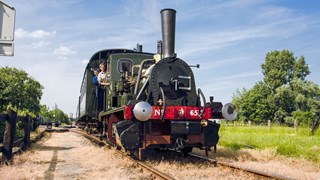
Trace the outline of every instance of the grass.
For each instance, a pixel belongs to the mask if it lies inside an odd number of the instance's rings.
[[[37,137],[41,135],[40,134],[45,130],[43,129],[38,128],[34,131],[31,131],[30,135],[30,139],[31,141],[34,140],[32,141],[36,140]]]
[[[238,150],[242,148],[252,148],[261,150],[268,149],[275,149],[277,154],[284,155],[290,157],[296,157],[308,159],[320,164],[320,130],[317,131],[314,136],[310,136],[310,128],[300,128],[296,129],[289,127],[274,126],[269,129],[268,127],[264,126],[240,126],[236,127],[232,126],[228,126],[222,122],[219,134],[220,138],[219,145],[222,146],[229,147],[234,150]]]

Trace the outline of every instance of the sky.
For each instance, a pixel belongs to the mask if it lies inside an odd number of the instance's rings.
[[[176,34],[175,51],[178,57],[184,60],[191,65],[200,64],[200,69],[193,68],[197,88],[201,88],[207,98],[214,95],[215,101],[226,103],[231,102],[233,94],[238,90],[250,89],[259,81],[263,80],[261,65],[264,61],[267,53],[276,50],[281,51],[285,49],[292,51],[297,58],[304,56],[311,72],[307,79],[319,85],[320,81],[320,1],[316,0],[303,1],[298,0],[160,0],[57,0],[3,0],[6,4],[13,6],[16,10],[14,49],[14,57],[0,56],[0,67],[9,66],[24,70],[44,87],[41,103],[52,109],[57,104],[58,108],[68,114],[71,113],[75,114],[83,75],[87,62],[94,53],[102,49],[117,48],[134,49],[137,43],[142,44],[145,52],[156,53],[157,41],[161,39],[161,23],[160,10],[166,8],[172,8],[176,10]]]

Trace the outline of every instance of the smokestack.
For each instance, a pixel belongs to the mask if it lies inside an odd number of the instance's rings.
[[[174,57],[176,56],[174,48],[175,48],[175,19],[176,11],[173,9],[164,9],[160,11],[161,15],[162,25],[162,50],[163,58]]]
[[[142,52],[143,50],[142,51],[143,47],[143,46],[139,44],[137,44],[136,52],[137,51],[138,52]]]

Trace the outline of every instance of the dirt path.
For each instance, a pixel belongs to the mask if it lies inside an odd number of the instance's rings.
[[[89,140],[78,134],[70,132],[64,133],[52,133],[42,141],[32,145],[31,149],[24,153],[15,157],[12,165],[0,167],[0,180],[13,179],[44,179],[48,180],[55,179],[137,179],[155,179],[149,174],[144,172],[134,164],[116,154],[113,149],[101,148],[92,144]],[[214,155],[219,160],[229,161],[243,166],[255,168],[283,175],[297,179],[319,179],[319,168],[306,161],[297,160],[288,158],[280,158],[273,153],[267,152],[259,152],[252,150],[248,150],[240,151],[236,153],[220,147],[218,153]],[[258,179],[241,171],[235,171],[228,168],[216,167],[209,163],[200,163],[177,157],[170,154],[167,158],[163,154],[159,153],[152,158],[147,158],[146,162],[150,163],[155,168],[168,174],[178,179]],[[151,152],[150,156],[153,156]]]
[[[109,153],[105,149],[94,146],[91,142],[80,135],[70,132],[65,133],[52,133],[51,137],[39,143],[33,145],[30,150],[15,158],[12,166],[4,166],[0,168],[0,179],[48,179],[46,180],[55,179],[133,179],[151,179],[150,175],[142,172],[138,169],[132,163],[114,155],[113,150],[108,149]]]

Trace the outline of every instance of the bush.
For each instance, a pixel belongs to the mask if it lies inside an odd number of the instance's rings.
[[[292,113],[293,115],[293,119],[297,119],[299,124],[308,126],[312,125],[312,122],[315,117],[315,114],[313,112],[309,111],[305,111],[297,110]]]

